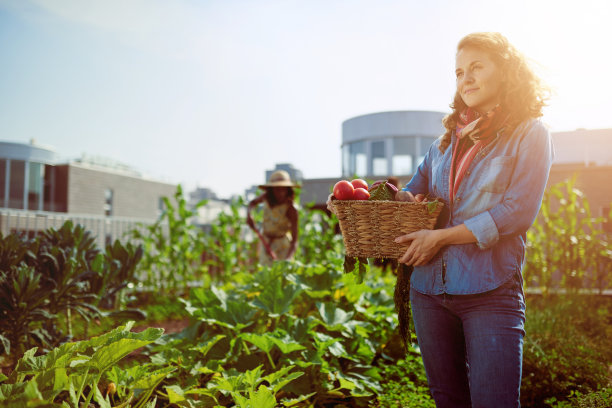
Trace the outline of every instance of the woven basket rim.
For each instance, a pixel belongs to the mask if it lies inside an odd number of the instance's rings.
[[[407,248],[393,241],[398,236],[422,229],[433,229],[444,204],[441,200],[422,202],[396,201],[383,200],[333,200],[345,246],[345,251],[348,256],[382,258],[398,258]],[[431,211],[430,205],[435,202],[437,206]]]

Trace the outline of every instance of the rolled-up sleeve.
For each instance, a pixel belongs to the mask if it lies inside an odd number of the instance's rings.
[[[489,211],[486,211],[466,220],[465,223],[466,227],[471,231],[476,238],[478,247],[482,249],[487,249],[496,243],[499,239],[499,232],[496,224]]]
[[[490,209],[466,220],[465,225],[474,235],[477,239],[478,248],[486,249],[497,243],[502,237],[523,234],[533,223],[539,210],[548,179],[550,169],[554,156],[554,152],[549,131],[538,121],[534,121],[531,126],[525,131],[521,138],[514,168],[510,183],[501,202]]]

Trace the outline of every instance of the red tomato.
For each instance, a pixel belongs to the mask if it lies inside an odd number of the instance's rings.
[[[354,189],[353,185],[349,181],[345,180],[341,180],[334,185],[333,191],[333,195],[336,199],[341,200],[349,200],[353,199]]]
[[[368,200],[370,196],[370,194],[367,189],[359,187],[360,188],[355,188],[353,198],[355,200]]]
[[[366,181],[362,179],[355,179],[351,181],[351,183],[355,189],[359,188],[363,188],[367,190],[368,190],[368,185]]]

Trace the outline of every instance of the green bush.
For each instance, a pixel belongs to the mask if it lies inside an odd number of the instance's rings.
[[[435,403],[430,395],[424,368],[420,355],[415,349],[411,349],[406,358],[395,361],[388,365],[384,366],[382,372],[381,391],[378,395],[377,400],[377,407],[384,408],[402,408],[406,407],[435,408]]]
[[[609,380],[608,364],[612,359],[612,299],[602,296],[575,295],[567,296],[528,297],[525,344],[524,349],[523,376],[521,399],[523,405],[531,407],[548,407],[553,398],[557,401],[567,400],[573,393],[587,394],[607,385]]]
[[[4,353],[18,357],[27,349],[34,346],[47,350],[71,338],[72,333],[71,326],[73,315],[78,315],[86,321],[105,316],[119,317],[112,311],[116,306],[116,298],[127,285],[135,282],[135,268],[142,255],[142,248],[127,244],[123,245],[119,241],[107,246],[104,253],[96,247],[94,237],[80,225],[74,225],[68,220],[60,229],[50,228],[31,240],[12,234],[0,238],[0,344]],[[122,312],[124,317],[143,318],[143,314],[135,310]],[[111,312],[103,311],[110,308]]]
[[[612,216],[604,217],[596,217],[591,214],[589,202],[582,192],[575,187],[575,176],[574,178],[551,186],[545,193],[540,211],[533,226],[527,231],[527,249],[524,273],[526,285],[539,287],[546,291],[561,287],[575,292],[582,288],[594,288],[600,291],[612,285],[612,246],[601,228],[603,222],[612,222]]]
[[[184,288],[188,283],[205,277],[201,259],[205,246],[205,238],[202,230],[196,226],[192,224],[191,220],[198,208],[206,204],[205,200],[196,204],[195,208],[190,209],[183,195],[182,187],[179,185],[172,200],[165,196],[163,200],[165,209],[159,219],[152,225],[136,228],[129,233],[130,237],[143,245],[144,249],[144,256],[138,267],[138,275],[141,280],[140,284],[152,290],[163,289],[170,291]]]

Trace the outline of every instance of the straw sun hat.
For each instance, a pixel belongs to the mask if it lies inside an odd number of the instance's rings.
[[[271,174],[267,183],[258,186],[261,188],[278,187],[298,187],[298,185],[293,183],[290,178],[290,175],[286,171],[282,170],[277,170]]]

